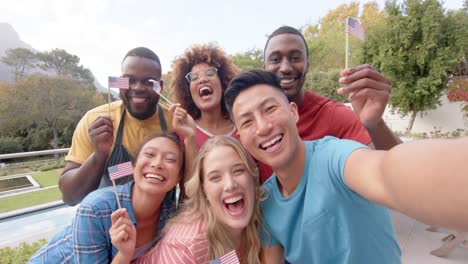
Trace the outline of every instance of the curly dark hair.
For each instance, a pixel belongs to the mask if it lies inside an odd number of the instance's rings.
[[[186,74],[190,72],[193,66],[202,63],[206,63],[218,69],[217,73],[221,83],[223,92],[227,89],[228,84],[239,71],[230,58],[221,48],[214,43],[209,43],[200,45],[197,44],[185,50],[184,54],[176,58],[173,62],[173,77],[171,85],[171,88],[175,95],[175,99],[195,120],[201,118],[201,112],[194,102],[190,92],[190,85],[185,78]],[[224,102],[224,98],[222,95],[221,102],[221,107],[223,115],[227,118],[230,118]]]

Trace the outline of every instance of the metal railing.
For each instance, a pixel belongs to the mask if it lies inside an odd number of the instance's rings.
[[[33,207],[24,208],[4,213],[0,213],[0,219],[1,221],[16,217],[16,216],[25,215],[36,212],[59,206],[63,206],[64,204],[62,200],[57,201],[41,205],[31,206]],[[69,148],[60,148],[62,149],[57,149],[37,151],[26,152],[6,154],[0,154],[0,160],[4,160],[18,158],[22,158],[34,156],[49,155],[68,153]]]
[[[0,154],[0,160],[9,159],[26,157],[43,155],[47,155],[63,153],[68,153],[69,149],[70,148],[63,148],[59,149],[46,150],[38,151],[24,152],[18,153],[4,154]]]

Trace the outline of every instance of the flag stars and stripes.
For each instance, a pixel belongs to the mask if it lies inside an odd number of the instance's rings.
[[[133,174],[133,167],[131,162],[129,161],[124,163],[123,163],[112,166],[108,168],[109,174],[109,176],[112,181],[125,176]]]
[[[108,87],[110,88],[129,89],[129,78],[123,77],[115,77],[109,76],[108,79]]]
[[[210,264],[238,264],[240,263],[235,251],[236,250],[233,250],[227,254],[223,256],[218,259],[213,260],[208,263]]]
[[[358,21],[350,17],[348,17],[347,24],[347,32],[351,34],[357,38],[363,41],[364,41],[365,37],[365,30]]]

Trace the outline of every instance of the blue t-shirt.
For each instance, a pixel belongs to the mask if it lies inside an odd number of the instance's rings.
[[[117,254],[118,250],[112,245],[109,232],[111,225],[111,214],[119,208],[112,187],[107,187],[92,192],[82,201],[70,226],[58,233],[44,246],[35,253],[28,263],[110,263],[114,256]],[[137,226],[137,222],[133,210],[131,200],[131,189],[134,182],[132,182],[117,186],[117,191],[122,207],[126,209],[134,225]],[[157,228],[159,236],[168,218],[175,211],[175,189],[166,194],[165,198],[161,206],[160,219]]]
[[[286,260],[291,263],[400,263],[401,252],[396,240],[388,211],[383,207],[364,198],[351,190],[344,182],[344,168],[346,160],[353,151],[366,146],[354,141],[338,139],[333,137],[326,137],[322,139],[311,141],[306,141],[306,161],[301,180],[292,194],[287,198],[283,197],[279,190],[275,174],[263,184],[267,192],[267,199],[261,203],[264,224],[269,234],[262,233],[262,240],[263,246],[283,245]]]

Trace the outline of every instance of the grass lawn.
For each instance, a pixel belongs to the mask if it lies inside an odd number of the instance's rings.
[[[58,184],[58,180],[60,176],[60,174],[55,170],[49,170],[51,171],[40,172],[32,174],[31,175],[41,186],[42,187],[53,186]]]
[[[61,200],[61,193],[58,187],[54,187],[49,189],[31,192],[8,197],[0,198],[0,213],[2,213],[28,207],[42,204],[50,202],[55,201]]]

